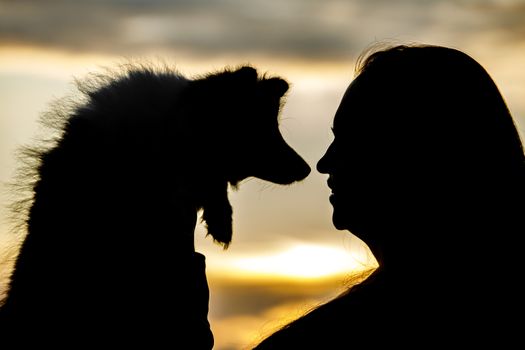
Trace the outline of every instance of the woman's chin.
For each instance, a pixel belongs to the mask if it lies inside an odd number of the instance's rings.
[[[347,222],[347,218],[338,214],[337,210],[334,209],[334,212],[332,217],[332,221],[335,228],[339,230],[344,230],[348,228]]]

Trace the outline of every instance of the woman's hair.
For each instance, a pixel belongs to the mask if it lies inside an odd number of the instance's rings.
[[[505,200],[512,198],[523,201],[525,181],[525,157],[519,133],[509,110],[497,86],[485,69],[469,55],[456,49],[438,46],[422,45],[407,46],[401,45],[365,53],[357,60],[356,79],[366,92],[363,98],[374,111],[374,130],[409,161],[402,164],[407,169],[420,169],[426,166],[432,179],[443,179],[468,190],[468,195],[479,194],[480,190],[486,195],[504,195]],[[382,124],[381,128],[375,127]]]
[[[443,147],[451,147],[451,153],[456,154],[463,149],[470,150],[469,157],[476,157],[476,153],[486,162],[495,162],[500,166],[509,166],[514,169],[519,168],[522,175],[525,158],[522,144],[518,131],[500,91],[486,70],[476,61],[465,53],[455,49],[446,47],[425,45],[410,46],[400,45],[376,51],[364,52],[359,58],[356,65],[357,79],[368,80],[375,90],[383,86],[381,97],[389,97],[390,105],[386,108],[391,108],[392,104],[403,105],[403,114],[411,117],[406,119],[412,132],[423,126],[427,127],[422,134],[425,138],[435,136],[440,142],[439,152],[443,152]],[[403,127],[408,126],[397,118],[394,122]]]

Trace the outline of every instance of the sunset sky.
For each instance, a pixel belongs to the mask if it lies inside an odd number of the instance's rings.
[[[61,0],[0,0],[0,205],[0,258],[9,255],[16,240],[9,227],[4,206],[9,201],[4,184],[11,179],[15,166],[13,153],[17,146],[30,142],[38,132],[36,120],[52,101],[73,90],[73,79],[130,60],[162,61],[171,64],[187,77],[245,63],[253,64],[261,72],[284,77],[292,84],[282,114],[281,131],[288,142],[313,168],[331,141],[331,122],[346,86],[352,81],[355,60],[364,49],[379,42],[436,44],[457,48],[469,54],[482,64],[497,83],[514,117],[521,135],[525,138],[525,0],[279,0]],[[342,291],[353,273],[374,263],[365,245],[350,233],[333,229],[325,175],[313,171],[305,181],[289,186],[274,185],[255,179],[246,180],[230,197],[234,211],[234,237],[230,248],[225,251],[206,237],[202,225],[196,229],[196,249],[206,255],[211,294],[210,319],[218,350],[247,349],[279,325]],[[10,265],[0,263],[0,294],[4,289]]]

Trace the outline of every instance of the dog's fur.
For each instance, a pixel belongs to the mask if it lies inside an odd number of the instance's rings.
[[[285,143],[278,129],[278,116],[283,97],[288,89],[288,83],[281,78],[261,76],[251,66],[229,69],[190,79],[168,68],[158,69],[133,65],[117,75],[100,75],[78,84],[84,99],[71,105],[61,104],[45,117],[47,122],[58,116],[60,135],[53,147],[45,149],[25,149],[26,158],[38,161],[32,165],[34,182],[26,219],[27,233],[16,262],[7,299],[0,313],[0,333],[9,325],[10,332],[26,329],[31,336],[38,328],[52,343],[67,333],[99,338],[100,324],[132,327],[130,340],[146,326],[155,326],[159,335],[164,326],[169,329],[157,339],[168,337],[174,319],[186,316],[177,312],[187,302],[176,298],[194,298],[179,291],[185,288],[186,263],[193,252],[193,236],[197,215],[200,209],[208,231],[215,241],[227,248],[232,238],[232,209],[227,197],[228,185],[235,186],[246,177],[256,177],[278,184],[287,184],[304,179],[311,170],[302,158]]]

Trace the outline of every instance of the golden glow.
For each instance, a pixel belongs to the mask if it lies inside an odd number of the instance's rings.
[[[85,74],[115,60],[114,56],[98,54],[74,54],[63,51],[26,46],[4,46],[0,48],[0,73],[21,74],[37,76],[44,76],[56,79],[67,80],[71,80],[72,75],[76,76]]]
[[[256,55],[252,56],[248,59],[235,56],[222,55],[210,59],[202,58],[197,58],[186,52],[174,52],[160,47],[154,54],[122,55],[112,55],[97,53],[73,53],[68,51],[24,45],[5,45],[0,47],[0,73],[17,73],[51,77],[57,79],[71,80],[72,76],[80,77],[88,73],[99,70],[103,67],[113,67],[117,64],[129,61],[140,61],[163,62],[180,69],[181,73],[190,75],[199,74],[212,70],[218,70],[228,65],[251,64],[257,66],[261,71],[268,71],[287,72],[287,76],[292,80],[297,87],[309,89],[317,87],[321,84],[326,86],[326,79],[339,83],[348,81],[349,76],[341,76],[341,71],[351,71],[353,62],[315,62],[283,59],[278,61],[269,58]]]
[[[251,349],[268,336],[283,326],[305,314],[309,310],[319,303],[319,300],[313,299],[304,299],[275,306],[268,309],[262,314],[236,316],[223,319],[211,319],[212,329],[215,336],[215,346],[220,349]]]
[[[357,253],[347,251],[335,247],[316,245],[310,245],[302,244],[300,245],[295,245],[285,250],[279,252],[262,255],[239,257],[235,259],[231,262],[231,268],[237,273],[241,275],[248,275],[252,277],[279,277],[289,279],[314,279],[325,278],[336,275],[342,275],[371,267],[366,256],[356,256]]]

